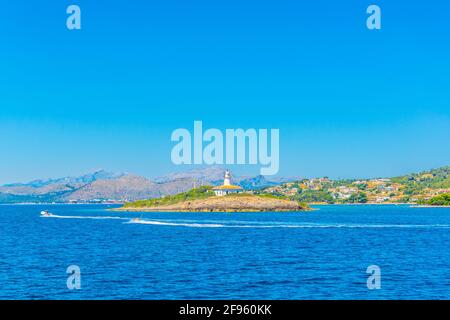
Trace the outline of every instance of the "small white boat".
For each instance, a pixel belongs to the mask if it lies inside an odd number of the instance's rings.
[[[131,221],[134,222],[138,222],[142,221],[142,214],[140,217],[132,218]]]
[[[52,216],[52,214],[47,211],[41,211],[41,216],[48,217],[48,216]]]

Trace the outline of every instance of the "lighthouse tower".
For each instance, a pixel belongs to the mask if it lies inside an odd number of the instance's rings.
[[[235,186],[231,184],[231,175],[229,170],[226,170],[224,177],[224,181],[222,186],[218,186],[213,188],[214,193],[218,196],[224,196],[228,194],[235,193],[239,193],[243,191],[243,189],[239,186]]]
[[[230,186],[231,184],[231,175],[229,171],[230,170],[226,170],[224,178],[224,182],[223,185],[226,186]]]

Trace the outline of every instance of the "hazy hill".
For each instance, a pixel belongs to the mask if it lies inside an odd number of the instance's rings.
[[[56,179],[36,180],[26,183],[17,183],[0,186],[0,193],[15,195],[43,195],[47,194],[67,192],[75,190],[90,183],[100,180],[107,180],[116,179],[126,174],[123,173],[113,173],[102,170],[98,170],[78,177],[65,177]]]
[[[157,184],[145,178],[133,175],[124,175],[114,179],[106,179],[96,180],[62,196],[59,200],[66,201],[90,201],[95,199],[132,200],[141,199],[147,197],[157,197],[162,195]]]
[[[131,201],[181,193],[196,187],[222,184],[225,168],[214,166],[169,174],[152,180],[140,176],[123,173],[116,173],[99,170],[77,177],[65,177],[56,179],[36,180],[26,183],[17,183],[0,186],[0,203],[37,202],[85,202],[110,200],[117,201]],[[260,176],[255,177],[233,177],[233,183],[240,185],[246,189],[257,189],[278,184]]]
[[[242,187],[247,190],[252,189],[261,189],[267,187],[273,186],[279,184],[279,183],[268,180],[268,179],[261,175],[259,175],[255,177],[242,178],[244,179],[240,180],[238,184]]]
[[[173,173],[154,179],[155,182],[164,183],[164,182],[180,180],[202,181],[212,183],[210,182],[222,180],[223,182],[224,172],[224,168],[217,166],[212,166],[210,167],[200,168],[187,171]]]
[[[195,182],[197,186],[202,185],[219,185],[223,183],[224,174],[225,168],[218,166],[209,167],[191,170],[183,172],[174,173],[161,177],[155,179],[154,181],[164,183],[164,182],[185,181],[190,181],[191,185]],[[278,177],[269,179],[261,175],[256,176],[233,176],[232,178],[233,184],[239,185],[245,189],[259,189],[279,184],[285,182],[292,181],[299,178],[282,178]]]

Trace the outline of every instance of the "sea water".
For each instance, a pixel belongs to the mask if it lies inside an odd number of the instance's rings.
[[[250,213],[131,213],[110,211],[115,206],[99,205],[0,205],[0,299],[450,299],[450,208],[411,208],[405,205],[355,205],[317,206],[315,211],[283,213],[277,212]],[[373,264],[381,269],[380,289],[368,290],[366,269]],[[66,268],[73,265],[80,268],[80,289],[68,289]],[[40,217],[42,209],[52,213],[53,217]],[[130,219],[141,217],[137,222]]]

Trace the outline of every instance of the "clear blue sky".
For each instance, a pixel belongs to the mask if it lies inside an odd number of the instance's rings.
[[[280,175],[347,177],[388,176],[450,164],[450,2],[446,0],[425,3],[421,1],[368,1],[356,0],[334,1],[275,1],[249,0],[85,1],[31,1],[4,1],[0,14],[0,183],[78,174],[97,168],[131,172],[151,177],[182,169],[173,165],[170,159],[171,131],[180,127],[191,128],[194,120],[202,120],[205,127],[228,128],[279,128],[281,137]],[[382,30],[372,32],[366,28],[366,7],[374,2],[382,8]],[[82,31],[69,31],[66,27],[66,6],[77,3],[82,9]],[[236,168],[239,173],[258,173],[259,166]]]

